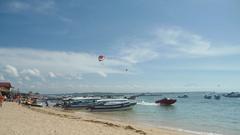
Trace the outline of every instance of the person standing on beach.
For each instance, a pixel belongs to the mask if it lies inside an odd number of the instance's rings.
[[[46,98],[45,103],[47,108],[49,105],[48,104],[48,100]]]
[[[4,100],[4,95],[3,97],[1,91],[0,93],[0,107],[2,107],[2,104]]]
[[[19,95],[17,95],[17,101],[20,106],[21,103],[21,96]]]
[[[7,101],[7,96],[5,94],[4,99],[4,101]]]

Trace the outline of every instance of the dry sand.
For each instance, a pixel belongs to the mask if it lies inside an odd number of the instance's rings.
[[[134,125],[127,123],[119,122],[91,117],[91,115],[86,115],[83,113],[79,115],[69,112],[65,112],[48,108],[39,108],[31,107],[31,108],[13,103],[5,102],[0,110],[0,135],[191,135],[188,133],[175,131],[171,130],[156,128]]]

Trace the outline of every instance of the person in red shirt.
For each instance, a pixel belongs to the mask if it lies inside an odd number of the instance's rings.
[[[3,97],[1,91],[0,93],[0,107],[2,107],[2,104],[4,100],[4,95]]]

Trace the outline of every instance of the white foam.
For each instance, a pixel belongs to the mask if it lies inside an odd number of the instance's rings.
[[[139,102],[136,104],[140,105],[153,106],[157,106],[159,104],[149,102],[141,101],[143,102]]]

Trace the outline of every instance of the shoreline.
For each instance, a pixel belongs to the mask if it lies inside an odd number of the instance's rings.
[[[109,116],[108,117],[108,113],[113,113],[111,112],[99,112],[102,114],[96,114],[96,112],[91,113],[83,111],[78,111],[74,110],[76,111],[71,111],[78,114],[79,112],[80,114],[80,115],[84,113],[85,114],[88,116],[103,120],[106,120],[123,123],[131,125],[135,125],[135,126],[143,128],[147,128],[151,129],[152,128],[154,129],[167,130],[184,133],[188,135],[225,135],[223,134],[211,132],[196,131],[182,128],[175,127],[171,126],[167,126],[159,125],[157,126],[153,124],[148,123],[144,123],[144,121],[132,120],[122,119],[114,117],[113,115]]]
[[[1,122],[0,130],[3,134],[14,135],[46,134],[53,135],[57,134],[60,135],[64,135],[68,134],[69,135],[81,134],[87,135],[98,134],[105,135],[109,134],[122,135],[128,134],[147,135],[196,135],[196,134],[184,132],[185,131],[180,131],[162,128],[159,128],[142,125],[143,124],[116,121],[97,117],[97,115],[93,115],[86,112],[80,112],[77,114],[70,112],[63,111],[51,108],[40,108],[32,107],[28,108],[27,106],[17,105],[17,103],[5,102],[2,108],[0,108],[0,124]]]

